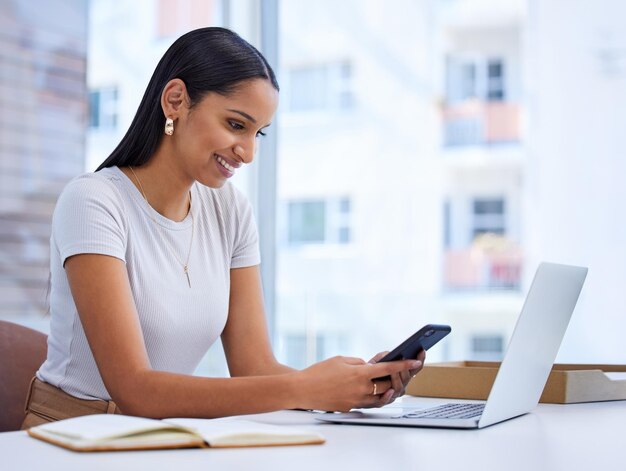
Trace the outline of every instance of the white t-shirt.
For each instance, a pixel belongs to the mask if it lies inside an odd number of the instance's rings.
[[[174,222],[162,216],[147,203],[137,188],[119,168],[113,167],[74,178],[61,193],[53,216],[51,242],[51,277],[50,308],[51,320],[47,359],[37,373],[37,377],[79,398],[110,400],[90,349],[72,297],[64,267],[67,257],[79,254],[102,254],[115,257],[125,262],[151,367],[156,370],[192,375],[201,359],[223,330],[228,314],[231,269],[259,265],[258,235],[250,204],[230,182],[220,189],[212,189],[197,183],[191,189],[195,228],[189,263],[190,288],[180,261],[186,261],[191,236],[192,220],[190,213],[182,222]]]

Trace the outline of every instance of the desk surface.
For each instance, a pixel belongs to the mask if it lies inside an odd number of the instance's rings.
[[[626,470],[624,431],[626,427],[626,401],[564,405],[539,405],[532,413],[480,430],[462,430],[321,424],[314,420],[314,413],[285,411],[246,417],[260,422],[296,425],[301,428],[313,428],[327,437],[327,443],[320,446],[277,447],[238,449],[201,449],[128,452],[78,453],[68,451],[28,437],[25,432],[0,433],[0,468],[8,470],[82,470],[144,469],[153,471],[178,469],[191,470],[232,469],[279,470],[292,468],[301,471],[339,470],[366,471],[394,469],[401,470],[468,470],[545,471],[598,469],[607,470]],[[405,398],[403,403],[408,405],[433,401],[421,398]]]

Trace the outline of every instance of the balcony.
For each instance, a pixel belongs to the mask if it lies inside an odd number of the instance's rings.
[[[464,249],[447,251],[444,258],[444,289],[450,291],[515,290],[519,290],[521,284],[522,264],[522,254],[520,248],[503,237],[492,234],[484,234],[476,239],[470,248]]]
[[[455,104],[443,106],[442,115],[444,139],[444,145],[448,147],[459,146],[487,146],[520,142],[520,104],[498,101],[483,101],[474,99]]]

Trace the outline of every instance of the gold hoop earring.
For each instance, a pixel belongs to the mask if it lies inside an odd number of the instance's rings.
[[[174,131],[174,121],[170,118],[166,118],[165,128],[164,129],[164,133],[169,136],[173,135]]]

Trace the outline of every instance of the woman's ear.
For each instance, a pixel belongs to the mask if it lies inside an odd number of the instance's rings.
[[[165,116],[174,119],[174,120],[178,118],[183,110],[188,108],[188,104],[189,102],[185,84],[181,79],[171,79],[166,85],[163,90],[161,97],[161,105]]]

